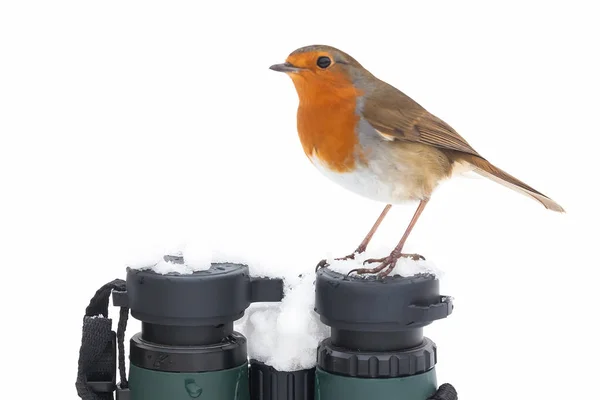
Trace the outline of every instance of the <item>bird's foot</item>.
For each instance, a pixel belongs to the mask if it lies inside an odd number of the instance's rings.
[[[320,269],[329,266],[329,264],[326,259],[322,259],[317,265],[315,269],[315,273]],[[344,257],[339,258],[335,258],[335,260],[343,260],[354,259],[355,257],[355,253],[353,253]]]
[[[403,258],[410,258],[414,260],[425,260],[424,256],[414,253],[410,253],[392,252],[388,256],[381,258],[376,259],[372,258],[364,261],[363,264],[372,263],[380,263],[379,266],[372,268],[360,268],[354,269],[347,273],[348,276],[354,272],[359,275],[364,274],[377,274],[377,276],[382,278],[390,274],[394,268],[398,259]]]
[[[342,261],[351,259],[355,259],[356,254],[359,254],[365,251],[365,249],[359,246],[354,252],[346,256],[338,258],[333,259],[337,261]],[[319,270],[320,268],[324,268],[328,266],[330,264],[328,264],[326,259],[323,259],[318,263],[316,267],[315,272]]]
[[[319,269],[327,267],[330,264],[328,264],[326,259],[322,259],[316,266],[315,270],[315,274]]]

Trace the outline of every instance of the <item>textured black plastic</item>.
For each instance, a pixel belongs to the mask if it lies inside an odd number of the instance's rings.
[[[131,338],[130,345],[130,362],[141,368],[169,372],[201,372],[216,371],[238,367],[247,361],[246,338],[233,330],[233,322],[243,316],[246,309],[252,302],[277,302],[283,298],[283,280],[250,277],[248,265],[215,262],[209,269],[188,274],[159,274],[152,271],[127,268],[126,292],[113,292],[113,304],[130,307],[132,316],[142,322],[142,331]],[[184,263],[183,257],[176,255],[168,255],[163,258],[171,263]]]
[[[409,277],[394,276],[383,279],[369,279],[353,276],[349,277],[322,267],[317,271],[315,309],[323,323],[334,328],[351,331],[397,332],[401,330],[421,328],[435,320],[447,317],[453,311],[452,298],[439,295],[439,281],[432,275],[426,274]]]
[[[246,309],[252,301],[280,301],[283,295],[283,285],[280,279],[261,279],[264,294],[262,294],[254,279],[250,277],[248,266],[244,265],[224,263],[226,264],[213,264],[208,270],[195,272],[191,274],[158,274],[150,270],[138,270],[127,268],[126,286],[128,303],[133,317],[144,322],[162,325],[195,326],[215,325],[234,321],[242,317]]]
[[[408,376],[425,372],[434,367],[437,361],[435,344],[429,339],[423,336],[423,328],[436,320],[447,317],[453,310],[452,297],[439,295],[439,280],[432,274],[422,274],[409,277],[393,276],[382,279],[373,277],[348,276],[332,271],[327,268],[322,268],[317,271],[315,301],[315,310],[320,316],[321,321],[331,327],[331,336],[320,343],[317,352],[317,365],[327,372],[346,376],[368,378],[388,378]]]
[[[204,345],[216,343],[233,333],[233,322],[211,326],[183,326],[161,325],[142,322],[142,338],[147,341],[159,344],[188,346],[199,345]]]
[[[278,279],[267,278],[263,277],[251,277],[251,295],[250,302],[279,302],[283,297],[283,288],[282,281]]]
[[[166,372],[203,372],[224,370],[237,367],[247,362],[247,351],[246,338],[235,331],[233,334],[212,345],[194,346],[167,346],[145,341],[140,333],[133,336],[130,342],[130,363],[142,368]]]
[[[131,398],[131,393],[129,388],[121,388],[118,384],[116,391],[116,400],[130,400]]]
[[[277,370],[270,366],[255,360],[251,360],[249,373],[250,385],[250,400],[314,400],[315,368],[304,370],[286,372]]]
[[[116,291],[115,289],[112,293],[113,306],[118,307],[124,307],[129,308],[129,304],[127,295],[127,291]]]
[[[426,400],[458,400],[457,390],[449,383],[445,383],[440,386],[434,394]]]
[[[436,346],[429,338],[424,338],[421,344],[415,348],[393,351],[379,352],[357,351],[335,346],[331,343],[331,339],[326,339],[321,342],[317,354],[317,363],[320,368],[334,374],[365,378],[394,378],[414,375],[428,371],[435,366],[437,359],[437,351]]]
[[[393,332],[353,331],[334,328],[331,331],[331,342],[339,347],[353,349],[359,349],[363,351],[379,351],[398,350],[420,346],[423,340],[423,328],[419,328]]]

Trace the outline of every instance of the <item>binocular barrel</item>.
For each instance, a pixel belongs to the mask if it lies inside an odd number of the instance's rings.
[[[196,398],[209,399],[249,399],[248,361],[246,337],[233,330],[233,322],[242,317],[247,307],[253,302],[279,302],[283,295],[282,281],[278,279],[251,278],[247,266],[235,264],[214,264],[209,270],[183,275],[163,275],[152,272],[128,269],[126,282],[128,303],[132,316],[142,322],[142,330],[131,338],[130,345],[129,391],[118,393],[117,398],[136,400],[172,400]]]
[[[452,312],[452,298],[439,295],[439,281],[432,275],[425,274],[408,277],[388,277],[384,281],[374,278],[349,277],[324,268],[317,271],[315,285],[315,309],[323,323],[331,327],[331,335],[319,343],[315,368],[299,371],[279,371],[256,360],[248,361],[247,338],[234,330],[234,321],[239,320],[252,302],[279,302],[283,296],[283,280],[251,277],[247,266],[238,264],[213,264],[210,269],[182,275],[172,274],[161,275],[150,270],[127,269],[126,292],[113,293],[114,304],[129,307],[132,316],[142,322],[142,330],[130,339],[129,387],[117,390],[117,400],[181,400],[195,398],[210,400],[313,400],[401,398],[405,400],[426,400],[436,392],[436,345],[423,334],[423,328],[435,320],[444,318]]]
[[[423,327],[438,319],[444,318],[450,314],[453,308],[451,298],[439,295],[439,281],[432,275],[423,275],[406,278],[394,277],[386,279],[385,283],[375,279],[353,278],[322,268],[317,272],[315,309],[323,323],[331,327],[331,336],[321,342],[317,350],[316,389],[321,399],[363,399],[368,396],[375,399],[394,398],[400,393],[405,400],[424,400],[433,395],[437,388],[435,365],[437,361],[435,344],[423,335]]]

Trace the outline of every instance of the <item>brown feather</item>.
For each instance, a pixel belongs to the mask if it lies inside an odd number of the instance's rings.
[[[533,198],[540,202],[548,209],[559,212],[564,212],[563,208],[553,200],[488,162],[476,151],[451,127],[446,123],[430,113],[409,97],[389,84],[377,79],[372,93],[366,97],[363,109],[363,117],[387,140],[394,139],[402,141],[418,142],[439,148],[446,152],[452,161],[464,161],[473,166],[476,172],[504,186]]]
[[[374,90],[365,99],[362,115],[371,125],[383,135],[392,136],[399,140],[404,140],[423,143],[443,149],[459,151],[470,154],[480,156],[459,134],[446,123],[430,113],[409,97],[394,87],[378,79]]]
[[[456,161],[464,161],[473,166],[475,172],[515,191],[533,198],[541,203],[548,209],[559,212],[566,212],[560,205],[550,198],[521,181],[492,164],[486,160],[480,157],[462,153],[455,153],[450,157]]]
[[[411,172],[410,191],[418,199],[428,198],[439,180],[448,176],[456,165],[468,164],[474,171],[511,189],[535,199],[552,211],[564,212],[563,208],[553,200],[488,162],[463,138],[449,125],[426,110],[415,101],[396,88],[375,77],[350,56],[331,46],[305,46],[289,55],[286,62],[300,70],[290,73],[296,87],[300,101],[298,113],[298,132],[305,151],[309,157],[314,154],[331,169],[338,172],[348,172],[355,168],[355,148],[358,143],[354,128],[358,120],[355,110],[386,140],[386,149],[399,157],[399,163],[404,163]],[[316,61],[321,55],[333,58],[334,62],[331,67],[323,69],[316,66]],[[358,158],[364,161],[370,155],[359,152]],[[401,178],[407,180],[406,174]]]

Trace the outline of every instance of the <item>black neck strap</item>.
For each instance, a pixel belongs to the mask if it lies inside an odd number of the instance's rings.
[[[82,341],[80,349],[76,387],[78,395],[82,400],[113,400],[113,393],[116,388],[116,368],[117,358],[116,351],[118,346],[118,366],[120,377],[120,388],[128,388],[125,365],[124,338],[130,309],[124,306],[120,307],[120,315],[116,334],[112,329],[112,319],[108,318],[108,308],[111,295],[113,291],[124,292],[126,288],[125,280],[117,279],[104,285],[97,291],[86,309],[83,320]]]

